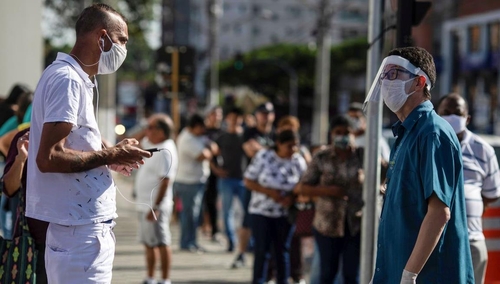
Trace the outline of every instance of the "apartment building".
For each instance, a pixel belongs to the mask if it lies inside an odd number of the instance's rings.
[[[227,60],[232,58],[238,53],[243,53],[264,46],[278,43],[315,44],[315,31],[317,24],[320,0],[220,0],[222,13],[219,19],[218,42],[220,60]],[[197,51],[197,73],[195,86],[197,93],[201,95],[206,93],[204,86],[204,75],[208,69],[209,63],[209,24],[207,0],[170,0],[172,10],[175,15],[170,23],[164,23],[164,34],[168,33],[173,44],[192,45]],[[337,44],[347,39],[367,36],[368,0],[331,0],[329,4],[333,11],[331,19],[330,33],[332,40],[332,44]]]

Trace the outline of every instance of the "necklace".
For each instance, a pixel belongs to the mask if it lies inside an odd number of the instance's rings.
[[[82,62],[76,55],[72,54],[69,55],[71,56],[78,60],[83,66],[88,67],[94,66],[98,64],[99,62],[98,60],[96,63],[88,65]]]

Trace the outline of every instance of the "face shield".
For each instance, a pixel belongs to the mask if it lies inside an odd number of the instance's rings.
[[[368,103],[373,102],[378,103],[381,99],[382,96],[381,91],[382,80],[394,80],[399,79],[400,73],[408,73],[415,76],[423,76],[426,80],[426,87],[429,91],[432,87],[431,82],[429,78],[426,73],[419,68],[415,66],[406,59],[400,56],[392,55],[387,57],[383,60],[371,86],[363,105],[363,110],[366,114]]]

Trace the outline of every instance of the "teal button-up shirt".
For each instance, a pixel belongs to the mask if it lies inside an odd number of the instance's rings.
[[[458,283],[474,283],[471,257],[468,237],[463,182],[462,160],[460,144],[451,126],[443,119],[436,114],[430,101],[425,101],[413,110],[405,120],[394,125],[392,130],[397,138],[392,150],[387,177],[387,185],[379,227],[376,265],[373,284],[399,284],[402,273],[415,245],[422,222],[427,212],[427,200],[433,193],[450,208],[451,216],[434,250],[417,278],[417,283],[441,283],[445,284]]]

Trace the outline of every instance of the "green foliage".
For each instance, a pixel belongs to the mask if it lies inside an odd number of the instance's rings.
[[[265,95],[273,100],[280,94],[288,94],[290,79],[289,75],[285,72],[273,62],[284,62],[294,69],[298,76],[299,97],[304,96],[311,96],[314,92],[315,57],[316,51],[311,49],[304,45],[278,44],[254,50],[242,55],[238,60],[234,59],[220,63],[220,84],[233,86],[244,85],[248,86],[252,89]],[[350,76],[364,74],[366,68],[367,44],[366,39],[362,38],[345,42],[331,48],[331,69],[330,76],[331,88],[331,93],[334,94],[339,81],[342,76]],[[235,68],[236,65],[243,66],[241,69]],[[235,62],[241,60],[241,63]]]

